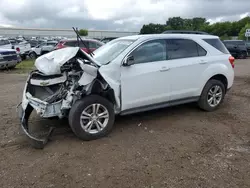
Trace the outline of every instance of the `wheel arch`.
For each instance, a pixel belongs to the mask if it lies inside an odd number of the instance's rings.
[[[228,81],[226,76],[222,74],[217,74],[213,76],[207,81],[214,79],[215,80],[221,81],[225,87],[225,90],[227,90],[228,85]]]
[[[225,91],[227,91],[229,82],[228,78],[225,74],[221,73],[217,73],[217,74],[210,75],[205,79],[203,79],[203,83],[201,89],[200,88],[199,94],[201,95],[202,92],[204,88],[209,81],[215,79],[213,80],[218,80],[222,82],[225,87]]]
[[[107,83],[103,83],[103,82],[97,79],[95,79],[91,84],[87,90],[87,95],[96,94],[94,95],[99,95],[105,98],[112,103],[112,104],[117,105],[116,103],[114,91]]]

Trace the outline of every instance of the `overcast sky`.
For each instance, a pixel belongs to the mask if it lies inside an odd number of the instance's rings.
[[[143,24],[147,24],[151,22],[156,23],[165,23],[169,17],[178,16],[187,18],[194,17],[204,17],[213,22],[229,20],[237,20],[250,14],[250,0],[0,0],[0,5],[1,9],[0,14],[0,26],[32,27],[51,28],[66,28],[71,29],[72,26],[89,29],[139,31]]]

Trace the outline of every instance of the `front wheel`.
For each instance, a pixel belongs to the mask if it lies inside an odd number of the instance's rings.
[[[69,114],[69,123],[73,132],[74,132],[76,136],[83,140],[93,140],[106,136],[112,129],[114,122],[115,119],[114,108],[113,104],[106,99],[100,96],[96,95],[90,95],[76,102],[72,107]]]
[[[221,81],[212,79],[207,82],[203,90],[198,103],[200,108],[206,111],[213,111],[217,109],[223,101],[225,94],[225,87],[223,83]]]

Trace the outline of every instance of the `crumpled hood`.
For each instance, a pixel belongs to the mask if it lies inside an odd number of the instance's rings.
[[[60,68],[65,63],[76,55],[80,48],[78,47],[66,47],[68,48],[59,49],[46,54],[41,56],[36,59],[35,64],[36,68],[41,72],[47,75],[52,75],[59,74],[61,73]]]

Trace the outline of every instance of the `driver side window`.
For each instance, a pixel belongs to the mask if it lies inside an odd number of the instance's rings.
[[[153,40],[144,43],[132,52],[131,55],[133,56],[134,60],[134,64],[144,63],[151,62],[161,61],[166,60],[166,44],[165,40]]]

